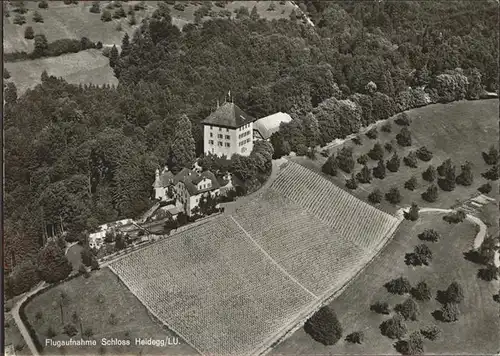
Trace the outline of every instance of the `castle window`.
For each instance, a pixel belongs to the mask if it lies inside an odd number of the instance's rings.
[[[214,144],[214,141],[213,140],[209,140],[209,144]]]
[[[221,146],[222,148],[223,144],[223,143],[219,141],[218,144],[218,146]]]
[[[218,138],[221,139],[223,138],[223,135],[222,134],[218,134]]]
[[[211,131],[210,136],[211,137],[213,137],[213,133]]]
[[[230,135],[225,135],[225,139],[229,139],[228,140],[230,139]]]
[[[210,130],[214,129],[212,128],[214,127],[209,125]]]
[[[226,128],[226,132],[229,132],[229,130],[230,129]]]
[[[225,146],[226,147],[230,147],[230,143],[227,143],[226,141]]]
[[[221,129],[223,128],[219,127],[219,131],[223,130]]]

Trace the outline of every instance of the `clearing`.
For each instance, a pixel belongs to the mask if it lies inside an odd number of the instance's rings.
[[[101,86],[105,84],[117,85],[118,81],[109,65],[109,59],[103,56],[99,50],[92,49],[75,53],[62,55],[57,57],[43,58],[32,60],[5,63],[4,65],[11,75],[11,79],[15,84],[19,94],[41,83],[41,74],[45,69],[50,76],[61,77],[71,84],[93,84]]]
[[[406,322],[410,332],[434,323],[443,330],[440,340],[434,341],[424,340],[425,353],[436,354],[492,354],[498,351],[498,330],[500,330],[500,320],[498,316],[498,305],[492,298],[498,291],[498,282],[486,282],[476,278],[477,266],[464,259],[463,253],[471,248],[476,232],[476,226],[467,221],[457,225],[449,225],[442,220],[443,214],[435,213],[423,213],[417,222],[404,221],[399,227],[394,238],[369,265],[365,272],[355,278],[342,294],[329,305],[335,310],[344,329],[344,336],[354,331],[363,331],[366,339],[362,345],[354,345],[341,340],[335,346],[325,346],[315,341],[301,329],[272,350],[275,355],[295,355],[380,354],[398,354],[393,345],[394,341],[382,335],[379,330],[380,323],[389,317],[370,311],[370,305],[377,301],[387,301],[391,309],[409,296],[391,295],[383,286],[387,281],[400,276],[406,276],[413,286],[422,279],[430,286],[433,297],[429,302],[418,302],[421,314],[418,321]],[[449,284],[456,280],[464,287],[465,300],[459,305],[462,314],[457,322],[445,323],[435,320],[431,313],[441,306],[435,299],[437,290],[445,290]],[[405,253],[412,251],[414,246],[422,242],[416,236],[426,228],[433,228],[442,234],[438,243],[427,243],[433,253],[433,259],[429,267],[415,267],[407,266],[404,261]]]
[[[37,296],[26,305],[25,311],[29,322],[37,332],[39,342],[44,345],[47,338],[47,331],[50,327],[58,334],[51,338],[56,341],[70,339],[67,335],[63,334],[63,324],[73,323],[72,313],[77,312],[81,317],[83,330],[90,328],[93,333],[92,339],[97,340],[97,346],[65,346],[63,350],[52,346],[45,347],[43,354],[51,355],[56,354],[64,354],[68,355],[87,354],[97,355],[101,352],[108,354],[126,354],[163,355],[167,354],[184,355],[192,355],[197,352],[179,338],[179,345],[173,345],[162,347],[135,345],[135,338],[173,339],[176,335],[151,318],[145,307],[137,300],[108,268],[92,272],[88,279],[81,276],[55,287]],[[100,342],[101,338],[131,339],[131,346],[106,346],[101,348]],[[68,295],[68,303],[63,307],[64,323],[62,323],[60,307],[58,302],[62,291]],[[116,315],[116,323],[110,323],[110,314]],[[76,339],[81,338],[79,325],[77,325],[78,334],[72,338]]]
[[[398,209],[416,202],[419,206],[449,208],[458,202],[466,199],[477,193],[477,188],[487,181],[480,175],[492,167],[486,165],[481,155],[481,151],[486,151],[493,144],[497,145],[499,132],[498,121],[499,111],[498,100],[480,100],[476,101],[462,101],[446,104],[435,104],[420,108],[407,111],[412,121],[409,127],[412,137],[412,146],[403,148],[395,143],[395,137],[402,127],[393,123],[394,117],[388,120],[392,125],[392,133],[384,133],[379,129],[378,139],[372,141],[362,134],[362,145],[355,145],[351,140],[343,144],[353,148],[355,161],[361,154],[366,154],[378,140],[383,146],[386,142],[392,142],[401,160],[400,171],[393,173],[387,170],[387,174],[384,180],[375,179],[369,184],[360,184],[356,190],[348,192],[367,202],[368,194],[377,187],[384,193],[392,186],[398,187],[403,198],[399,205],[392,205],[384,200],[377,206],[382,210],[393,213]],[[428,203],[421,198],[421,194],[431,184],[422,179],[421,173],[431,164],[436,167],[449,157],[456,166],[457,176],[460,172],[460,165],[469,160],[473,165],[474,183],[468,187],[458,185],[453,192],[445,192],[439,189],[439,199],[434,203]],[[432,160],[428,162],[418,161],[418,168],[412,168],[405,166],[403,159],[409,151],[417,149],[421,146],[425,146],[434,153]],[[318,154],[317,159],[313,161],[306,157],[293,157],[293,161],[319,172],[326,158]],[[337,177],[327,177],[340,187],[345,189],[345,177],[349,176],[339,170]],[[411,191],[404,188],[404,184],[412,175],[418,179],[418,189]],[[377,161],[369,160],[368,165],[371,168],[377,165]],[[363,165],[356,163],[354,172],[359,172]],[[385,152],[384,160],[388,160],[393,153]],[[338,151],[343,147],[338,145],[333,151]]]

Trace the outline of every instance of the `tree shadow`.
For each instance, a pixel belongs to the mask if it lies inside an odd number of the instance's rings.
[[[436,298],[435,299],[440,303],[444,305],[445,304],[448,302],[447,297],[446,291],[440,290],[438,290],[436,294]]]
[[[444,317],[443,319],[443,314],[441,310],[436,310],[431,313],[431,315],[438,321],[445,322]]]
[[[404,355],[408,355],[408,342],[405,340],[397,340],[393,345],[393,346],[397,352]]]
[[[485,263],[484,259],[481,255],[477,250],[471,249],[471,250],[464,252],[463,255],[466,260],[476,264],[484,265]]]

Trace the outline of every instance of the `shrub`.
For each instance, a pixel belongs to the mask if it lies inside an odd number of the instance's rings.
[[[48,7],[48,2],[45,0],[41,0],[40,2],[39,0],[38,7],[38,8],[45,9],[49,8]]]
[[[461,166],[461,172],[456,178],[456,183],[465,186],[469,186],[472,184],[473,180],[472,165],[470,162],[466,161],[464,165]]]
[[[413,202],[408,212],[404,212],[404,218],[411,221],[415,221],[418,219],[419,215],[419,208],[417,204]]]
[[[416,152],[417,157],[421,160],[425,162],[426,162],[430,161],[433,157],[433,153],[424,146],[421,146]]]
[[[378,132],[377,127],[374,127],[367,131],[365,135],[370,139],[376,139],[378,136]]]
[[[482,152],[482,155],[484,160],[486,164],[491,165],[497,165],[499,162],[499,153],[497,149],[492,145],[490,147],[488,152]]]
[[[489,182],[482,185],[478,188],[478,191],[483,194],[487,194],[491,192],[492,188],[492,186]]]
[[[392,152],[394,148],[393,147],[392,143],[388,142],[386,143],[385,143],[384,147],[387,152]]]
[[[356,145],[360,145],[362,144],[362,140],[360,136],[356,136],[352,138],[352,142],[356,144]]]
[[[390,133],[392,131],[392,127],[390,122],[388,122],[384,123],[381,127],[381,131],[388,133]]]
[[[46,334],[48,338],[52,338],[56,336],[57,334],[52,326],[49,326],[47,330]]]
[[[387,302],[382,302],[378,301],[370,306],[370,310],[380,314],[384,314],[386,315],[390,314],[389,306]]]
[[[437,201],[438,197],[438,190],[436,185],[433,184],[429,186],[426,191],[421,194],[422,199],[428,202],[433,202]]]
[[[368,196],[368,200],[372,203],[374,204],[378,204],[381,203],[382,199],[382,193],[380,189],[377,188],[371,192]]]
[[[500,272],[499,268],[496,267],[492,264],[488,264],[487,267],[479,269],[478,274],[478,278],[483,279],[481,280],[488,281],[497,280]]]
[[[338,172],[338,166],[337,161],[334,155],[331,155],[323,165],[322,168],[322,172],[329,175],[334,176],[336,176]]]
[[[449,286],[445,292],[446,301],[449,303],[460,303],[463,301],[464,297],[463,289],[461,285],[458,282],[454,281]]]
[[[26,23],[26,17],[20,14],[16,14],[16,16],[14,18],[13,23],[18,25],[22,25]]]
[[[394,120],[397,125],[402,126],[408,126],[411,124],[411,120],[407,113],[403,112],[403,113],[398,114]]]
[[[420,244],[415,247],[413,253],[407,253],[405,256],[405,260],[406,264],[415,266],[428,265],[432,259],[432,252],[427,245],[423,244]]]
[[[411,295],[416,299],[420,301],[429,301],[431,298],[431,291],[429,287],[424,281],[420,281],[411,291]]]
[[[386,164],[387,169],[392,172],[396,172],[399,170],[400,166],[400,159],[396,151],[391,158],[391,159],[388,160]]]
[[[354,332],[346,336],[345,340],[350,343],[362,344],[364,340],[364,333],[361,331],[356,331],[358,332]]]
[[[417,320],[419,313],[419,309],[417,304],[413,299],[409,298],[407,298],[404,302],[395,306],[394,310],[402,316],[406,320],[410,320],[414,321]]]
[[[395,315],[395,316],[381,323],[380,328],[382,334],[392,339],[401,339],[406,334],[408,330],[406,325],[403,319],[400,315]]]
[[[376,143],[375,143],[372,149],[368,152],[368,156],[373,160],[381,160],[384,156],[384,151],[381,144],[378,142]]]
[[[392,187],[385,195],[385,199],[392,204],[395,204],[393,205],[400,203],[402,198],[398,188],[396,187]]]
[[[106,22],[108,22],[112,20],[112,18],[111,14],[109,10],[104,10],[102,13],[101,17],[101,21]]]
[[[494,166],[490,168],[487,172],[482,173],[482,175],[485,179],[494,181],[498,180],[499,176],[499,169],[498,165],[494,165]]]
[[[466,213],[463,211],[461,210],[457,210],[459,211],[453,212],[448,214],[443,217],[444,218],[442,219],[450,224],[455,224],[463,222],[466,217]]]
[[[358,183],[355,176],[354,177],[354,173],[353,172],[350,179],[346,179],[346,187],[349,189],[353,190],[357,189],[358,185]]]
[[[440,238],[440,234],[436,231],[432,229],[427,229],[418,235],[418,238],[424,241],[426,241],[437,242]]]
[[[364,154],[362,155],[357,158],[357,162],[360,164],[365,165],[367,164],[369,159],[367,155]]]
[[[179,11],[184,11],[184,10],[186,6],[186,4],[182,3],[177,3],[172,7],[175,9]]]
[[[92,5],[89,11],[92,13],[98,13],[96,14],[100,13],[100,1],[94,1],[93,0]]]
[[[83,335],[88,338],[92,337],[94,335],[93,330],[89,327],[84,330]]]
[[[72,324],[66,324],[64,327],[64,333],[70,337],[71,337],[75,336],[78,332],[76,327]]]
[[[419,331],[415,331],[410,334],[408,340],[401,340],[395,343],[395,347],[397,351],[404,355],[420,355],[424,354],[424,349],[422,336]]]
[[[430,326],[429,326],[420,330],[421,334],[426,338],[433,341],[438,339],[441,333],[442,332],[440,328],[434,325]]]
[[[96,45],[97,50],[98,49],[102,49],[103,47],[103,45],[101,41],[98,41]]]
[[[379,160],[379,161],[376,167],[373,168],[373,176],[378,179],[384,179],[386,175],[386,170],[385,165],[383,160]]]
[[[384,285],[388,291],[389,292],[393,294],[403,295],[403,294],[412,292],[411,291],[411,285],[407,278],[401,277],[399,277],[388,282]]]
[[[342,328],[340,322],[339,322],[335,313],[330,307],[324,306],[305,322],[304,331],[308,334],[315,340],[325,345],[333,345],[342,337]]]
[[[12,271],[8,279],[13,295],[18,295],[24,293],[28,291],[37,284],[40,280],[39,272],[36,265],[30,260],[26,259],[27,260],[17,264]]]
[[[118,324],[118,320],[115,314],[111,313],[108,319],[108,323],[113,326]]]
[[[43,23],[44,21],[42,16],[39,12],[35,11],[33,15],[33,21],[37,23]]]
[[[11,77],[10,72],[6,69],[8,68],[4,68],[3,74],[3,78],[5,79],[9,79]]]
[[[363,184],[370,183],[372,179],[371,172],[371,171],[365,164],[362,168],[360,172],[357,173],[356,178],[359,182]]]
[[[430,182],[434,182],[437,176],[437,172],[434,166],[430,165],[429,166],[422,174],[422,178],[427,181]]]
[[[351,173],[353,170],[355,166],[355,162],[353,156],[352,148],[348,147],[343,147],[337,155],[337,164],[340,169],[347,173]]]
[[[412,176],[410,179],[405,182],[404,187],[406,189],[411,190],[409,191],[414,191],[417,187],[418,186],[417,179],[415,176]]]
[[[418,166],[418,161],[417,154],[413,151],[411,151],[403,160],[405,165],[412,168],[417,168]]]
[[[411,146],[412,143],[411,134],[409,130],[405,125],[401,130],[396,136],[396,140],[399,145],[403,147]]]
[[[457,304],[452,302],[444,304],[440,310],[441,318],[442,320],[446,322],[452,322],[457,321],[460,315],[460,311]]]

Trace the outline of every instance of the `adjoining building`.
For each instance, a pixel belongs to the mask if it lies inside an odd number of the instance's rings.
[[[288,123],[292,121],[290,114],[279,112],[274,114],[261,118],[255,121],[253,125],[254,131],[254,139],[267,140],[270,138],[273,133],[278,132],[281,123]]]
[[[251,152],[253,148],[253,126],[255,118],[247,114],[232,102],[226,102],[220,106],[205,119],[201,122],[204,126],[204,154],[210,153],[221,157],[225,155],[229,160],[233,154],[239,154],[247,157]]]
[[[155,180],[153,186],[155,190],[155,199],[162,201],[166,201],[173,198],[176,202],[176,205],[181,206],[183,211],[189,216],[191,216],[195,208],[199,206],[201,199],[209,194],[213,197],[217,196],[220,192],[220,183],[212,172],[206,171],[200,173],[188,168],[184,168],[178,173],[174,175],[165,167],[161,174],[157,168]]]
[[[109,232],[115,233],[118,231],[125,232],[134,228],[134,221],[131,219],[122,219],[122,220],[100,225],[97,231],[89,234],[88,242],[90,248],[94,248],[99,249],[103,246],[106,234]]]

